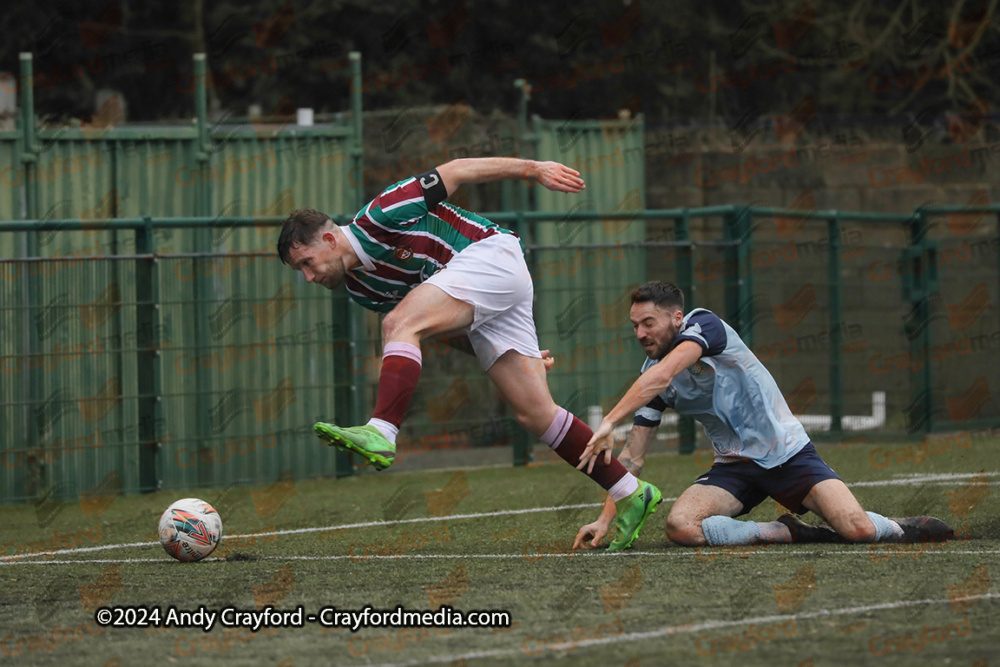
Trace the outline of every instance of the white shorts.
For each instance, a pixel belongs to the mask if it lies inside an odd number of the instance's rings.
[[[451,296],[474,306],[474,322],[465,330],[483,370],[488,370],[506,351],[513,350],[527,357],[541,358],[533,316],[533,283],[517,238],[510,234],[498,234],[472,244],[453,257],[447,265],[425,281],[436,286]]]

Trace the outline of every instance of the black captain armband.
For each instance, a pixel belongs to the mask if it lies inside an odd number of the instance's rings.
[[[432,209],[442,202],[447,198],[447,190],[440,175],[436,169],[430,169],[415,176],[422,189],[428,211]]]

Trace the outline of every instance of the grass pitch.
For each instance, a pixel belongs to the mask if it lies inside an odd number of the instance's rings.
[[[965,539],[942,545],[789,545],[731,549],[686,549],[666,543],[662,526],[672,502],[662,504],[631,551],[617,555],[569,552],[577,527],[596,518],[601,498],[591,481],[561,462],[532,467],[423,472],[394,471],[339,480],[281,480],[270,487],[240,487],[1,507],[0,656],[11,664],[142,665],[153,663],[252,665],[381,664],[512,665],[562,662],[592,665],[881,665],[950,664],[985,666],[1000,646],[996,579],[1000,574],[1000,495],[993,489],[1000,477],[1000,441],[963,436],[927,443],[861,444],[817,447],[867,508],[892,516],[930,514],[952,521]],[[269,604],[284,610],[387,608],[429,609],[445,603],[459,610],[506,610],[514,623],[508,628],[399,629],[366,627],[357,632],[315,624],[252,633],[244,629],[100,628],[93,620],[97,606],[258,609]],[[176,563],[157,545],[116,546],[154,541],[158,516],[170,502],[186,495],[204,498],[219,508],[227,536],[212,559],[192,564]],[[644,477],[660,486],[665,498],[675,499],[710,463],[705,452],[695,456],[656,455],[647,461]],[[772,520],[781,510],[769,500],[752,512],[751,519]],[[63,553],[19,559],[11,556],[54,550]]]

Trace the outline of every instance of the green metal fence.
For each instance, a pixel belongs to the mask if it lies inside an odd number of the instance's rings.
[[[350,475],[352,465],[319,445],[309,430],[316,418],[363,419],[351,411],[353,386],[371,388],[377,377],[379,342],[357,339],[346,326],[348,306],[303,281],[269,253],[152,253],[156,231],[197,227],[253,229],[265,220],[146,219],[110,220],[110,230],[132,238],[138,253],[69,260],[26,258],[0,260],[0,368],[3,500],[36,498],[55,489],[69,495],[277,480],[281,476]],[[1000,288],[1000,207],[924,209],[908,217],[817,210],[812,213],[741,207],[630,212],[506,212],[487,215],[504,224],[530,225],[535,238],[558,233],[567,221],[584,226],[580,234],[601,235],[609,225],[641,220],[662,236],[635,243],[593,243],[584,252],[620,252],[622,265],[646,265],[646,278],[669,279],[687,288],[691,302],[716,310],[739,330],[772,373],[812,436],[859,439],[998,427],[1000,410],[991,393],[1000,381],[992,358],[1000,342],[1000,320],[988,297]],[[447,362],[437,385],[415,399],[414,420],[405,426],[401,460],[408,466],[532,461],[499,400],[471,402],[474,362],[429,342],[424,352]],[[572,408],[584,418],[591,402],[606,410],[620,390],[616,373],[637,373],[644,356],[626,332],[608,328],[600,314],[584,317],[580,328],[595,341],[612,331],[617,339],[601,348],[616,364],[603,367],[600,354],[559,340],[559,324],[540,305],[568,296],[555,283],[537,291],[536,315],[543,345],[577,364],[564,374],[591,378],[590,396]],[[64,231],[71,222],[0,222],[0,234],[64,232],[83,242],[85,231]],[[530,265],[556,261],[538,246],[529,246]],[[566,405],[571,392],[554,382],[556,400]],[[203,317],[209,339],[201,341],[198,319]]]
[[[309,428],[317,418],[362,423],[374,403],[381,352],[378,318],[304,282],[273,256],[276,225],[291,207],[310,205],[335,214],[341,224],[363,203],[361,168],[361,95],[353,95],[350,118],[311,128],[291,126],[282,112],[243,126],[208,124],[203,90],[195,92],[196,121],[189,127],[100,127],[37,131],[32,122],[0,136],[0,216],[21,222],[0,222],[0,500],[270,481],[314,475],[347,475],[365,468],[318,445]],[[607,411],[637,374],[644,358],[628,326],[628,292],[649,278],[674,281],[684,289],[690,306],[708,307],[731,322],[767,366],[814,438],[918,437],[939,430],[997,428],[1000,408],[992,396],[1000,381],[992,355],[999,349],[1000,211],[997,206],[928,208],[899,216],[817,210],[808,203],[785,210],[735,206],[665,210],[645,209],[642,117],[600,121],[528,121],[524,96],[515,144],[523,154],[562,161],[582,171],[589,189],[572,198],[511,181],[501,185],[502,212],[485,215],[522,235],[535,284],[535,317],[542,347],[551,349],[558,363],[549,375],[554,398],[584,420]],[[535,464],[553,457],[517,426],[474,359],[428,340],[423,375],[399,440],[399,467]],[[684,453],[696,445],[694,423],[667,418],[663,438]],[[22,100],[22,118],[33,118],[30,86]],[[22,77],[31,77],[30,59],[22,59]]]
[[[287,100],[261,118],[215,124],[208,122],[205,86],[194,87],[195,118],[189,125],[123,125],[119,100],[113,96],[88,123],[78,127],[39,128],[34,110],[31,54],[21,54],[20,112],[15,132],[0,132],[0,211],[5,218],[57,222],[45,228],[33,224],[16,233],[0,234],[0,257],[22,259],[2,264],[5,355],[15,349],[28,366],[5,378],[4,404],[21,406],[4,417],[5,448],[16,441],[25,455],[15,467],[34,467],[31,474],[7,476],[3,496],[31,497],[42,484],[66,487],[67,478],[41,474],[33,453],[61,447],[68,437],[98,439],[101,446],[83,454],[71,489],[93,488],[94,475],[116,472],[111,482],[129,490],[154,488],[158,484],[183,485],[266,478],[255,470],[269,461],[261,454],[252,474],[236,463],[223,475],[183,462],[161,478],[154,475],[155,441],[179,449],[176,458],[246,443],[217,439],[237,416],[256,404],[244,388],[259,385],[261,366],[234,368],[225,379],[209,372],[164,372],[159,360],[209,354],[213,349],[264,341],[271,359],[285,360],[289,346],[268,335],[268,317],[284,316],[293,328],[332,326],[333,309],[342,310],[343,303],[299,301],[288,280],[271,287],[240,267],[273,253],[276,219],[303,204],[338,213],[359,208],[363,194],[348,173],[362,168],[360,92],[352,94],[350,113],[316,126],[300,127]],[[282,385],[283,373],[271,385],[287,401],[315,391],[329,391],[340,414],[354,417],[356,386]],[[117,221],[144,216],[196,219],[182,224],[120,226]],[[66,346],[98,348],[63,370],[55,368]],[[92,430],[84,410],[88,397],[107,407]],[[52,421],[79,403],[81,424],[68,421],[55,431]],[[350,358],[351,348],[328,350],[326,367]],[[195,80],[205,81],[205,57],[194,55]],[[353,311],[342,313],[338,326],[356,327]],[[315,471],[314,464],[288,462],[289,471]],[[350,54],[352,75],[360,75],[360,55]],[[121,456],[137,442],[148,443],[128,459]],[[154,264],[136,257],[160,256]],[[269,381],[279,368],[263,373]]]

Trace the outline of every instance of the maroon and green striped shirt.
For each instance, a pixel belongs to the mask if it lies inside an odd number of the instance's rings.
[[[366,308],[380,312],[388,312],[414,288],[446,265],[458,253],[473,243],[495,235],[513,233],[480,216],[444,202],[429,207],[424,190],[415,176],[390,186],[361,210],[347,227],[352,244],[362,262],[362,267],[348,271],[344,283],[352,299]]]

